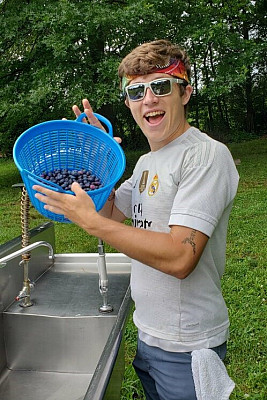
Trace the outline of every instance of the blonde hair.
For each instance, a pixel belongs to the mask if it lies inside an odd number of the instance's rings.
[[[144,75],[149,74],[152,70],[161,66],[165,66],[169,63],[171,58],[183,61],[187,72],[188,78],[190,79],[191,72],[190,61],[186,51],[179,46],[170,42],[170,41],[161,39],[163,40],[156,40],[151,42],[145,43],[137,47],[128,54],[122,61],[119,66],[118,70],[118,74],[121,80],[125,76]]]

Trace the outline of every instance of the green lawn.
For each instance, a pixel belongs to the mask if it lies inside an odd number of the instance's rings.
[[[266,271],[267,259],[267,213],[266,209],[267,191],[267,139],[260,139],[252,141],[229,145],[234,159],[240,159],[241,163],[237,167],[240,174],[240,183],[238,192],[230,219],[227,250],[227,260],[226,271],[222,281],[222,286],[225,299],[229,309],[231,324],[231,334],[228,346],[228,353],[226,361],[228,372],[237,385],[230,400],[242,399],[261,400],[267,400],[267,372],[266,365],[267,315]],[[0,159],[0,244],[20,235],[20,190],[12,188],[12,184],[22,181],[12,161]],[[87,235],[78,227],[68,224],[56,224],[56,252],[97,252],[97,240]],[[136,344],[136,330],[130,318],[126,331],[126,368],[121,399],[143,399],[142,392],[138,381],[131,366]],[[34,227],[45,221],[32,207],[30,213],[30,227]],[[138,154],[131,153],[127,154],[128,166],[125,176],[129,176]],[[113,250],[106,246],[106,252]]]

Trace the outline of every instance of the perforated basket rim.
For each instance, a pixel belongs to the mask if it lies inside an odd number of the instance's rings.
[[[92,199],[96,197],[103,196],[105,191],[109,196],[110,191],[116,184],[123,174],[126,164],[126,160],[125,155],[121,147],[110,134],[104,132],[100,129],[91,125],[79,121],[63,120],[53,120],[40,123],[29,128],[18,137],[13,148],[13,159],[24,181],[23,176],[26,177],[25,186],[29,186],[29,195],[32,202],[34,204],[35,199],[32,199],[32,189],[29,183],[29,178],[25,175],[29,174],[39,180],[40,176],[29,170],[21,166],[18,160],[19,157],[23,158],[23,154],[20,153],[27,142],[40,135],[40,136],[50,132],[55,132],[60,130],[65,132],[66,134],[75,132],[76,134],[80,132],[84,135],[88,133],[91,139],[95,137],[101,144],[101,142],[115,153],[118,164],[118,169],[115,177],[108,182],[105,186],[94,191],[85,191]],[[45,217],[61,222],[69,222],[60,215],[53,214],[54,218],[39,210],[38,211]],[[61,188],[61,192],[74,195],[74,192],[70,190],[65,190]],[[40,182],[40,185],[48,188],[52,190],[56,190],[47,184]]]
[[[17,156],[20,150],[20,146],[22,146],[30,139],[39,134],[42,134],[49,130],[50,131],[63,130],[67,131],[68,129],[71,130],[79,131],[83,133],[87,133],[91,136],[93,136],[107,145],[119,152],[122,164],[121,166],[124,172],[126,162],[124,153],[120,145],[108,134],[104,132],[98,128],[91,125],[80,122],[67,120],[55,120],[51,121],[46,121],[29,128],[20,135],[17,139],[14,145],[13,150],[13,158],[16,165],[20,172],[23,169],[18,161]]]

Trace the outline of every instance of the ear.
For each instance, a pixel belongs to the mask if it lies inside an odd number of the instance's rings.
[[[189,102],[191,95],[193,91],[193,87],[191,85],[187,85],[185,88],[184,95],[183,93],[182,100],[182,104],[185,105]]]
[[[125,98],[125,105],[129,108],[130,108],[129,104],[129,100],[127,96]]]

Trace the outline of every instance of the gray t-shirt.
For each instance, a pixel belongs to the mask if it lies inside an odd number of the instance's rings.
[[[239,177],[232,157],[227,147],[193,127],[161,149],[142,156],[137,163],[131,178],[123,183],[116,192],[115,203],[118,209],[131,219],[134,227],[168,233],[171,225],[181,225],[203,232],[209,239],[197,266],[187,278],[181,280],[145,265],[132,259],[131,289],[136,308],[134,314],[134,321],[139,330],[140,338],[147,343],[172,351],[191,351],[195,349],[215,347],[227,340],[229,323],[227,308],[221,293],[220,280],[224,271],[227,228],[229,216],[237,189]]]

